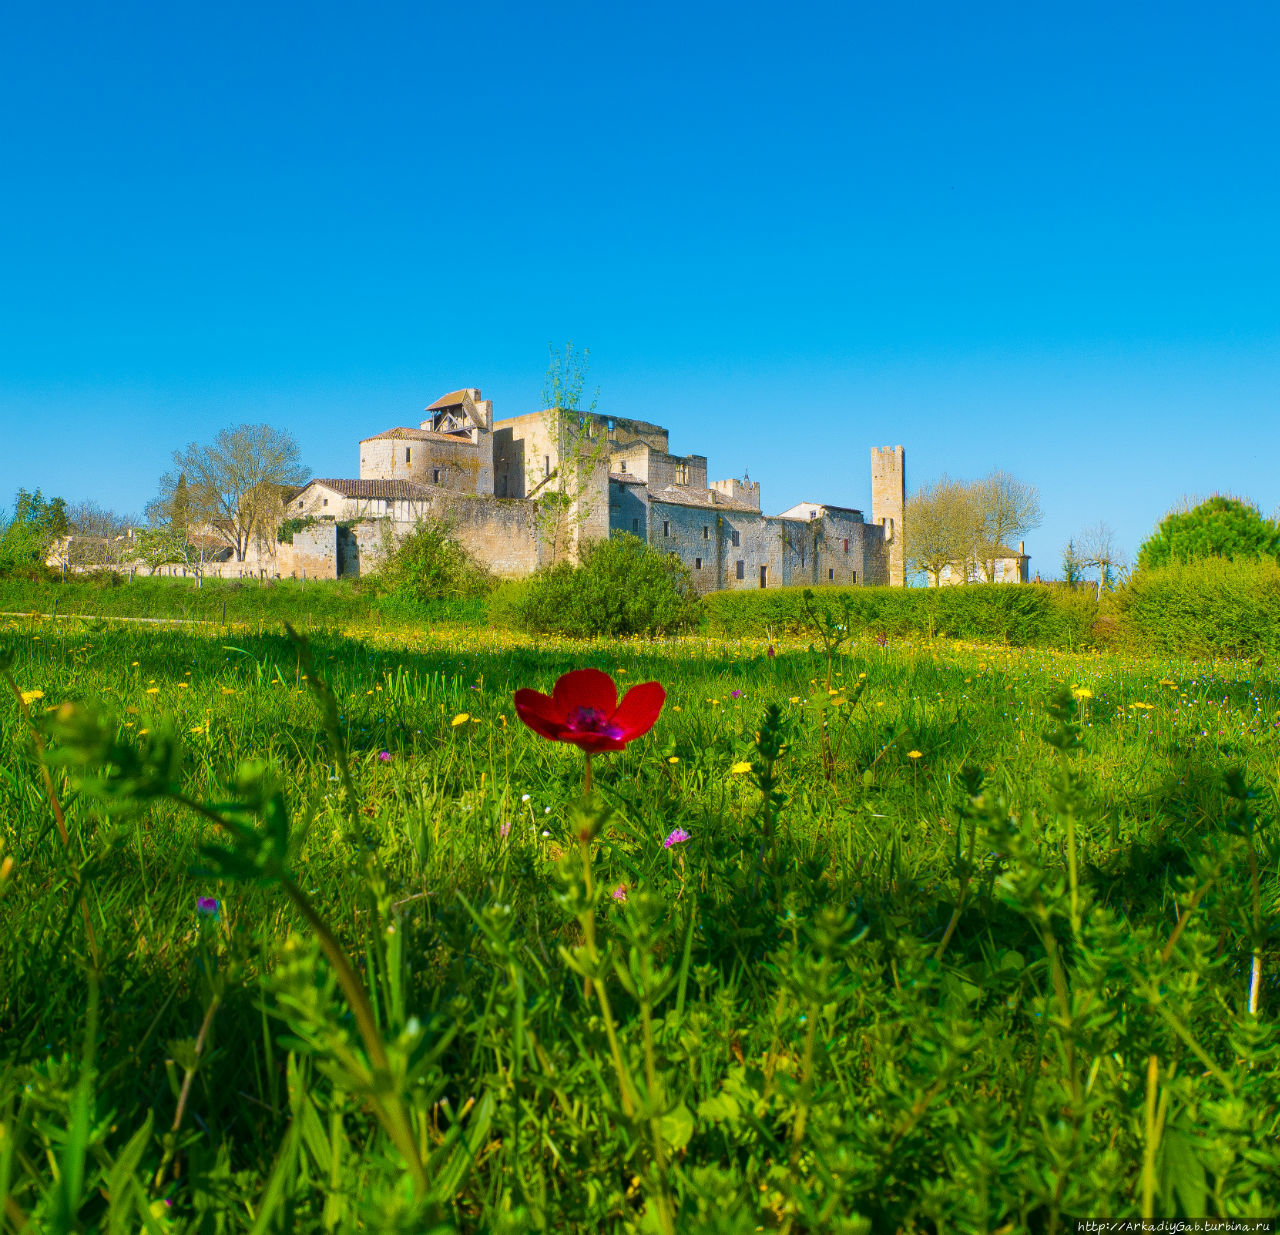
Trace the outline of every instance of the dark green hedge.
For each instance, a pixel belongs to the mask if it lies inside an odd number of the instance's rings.
[[[852,631],[894,636],[933,635],[1022,646],[1080,647],[1088,645],[1098,609],[1090,592],[1041,585],[976,584],[959,587],[927,588],[814,588],[814,604],[840,614],[847,602]],[[719,592],[704,597],[703,606],[710,632],[729,636],[802,633],[810,629],[803,606],[803,587]]]
[[[1128,650],[1191,656],[1248,656],[1280,654],[1280,566],[1271,560],[1235,560],[1208,558],[1197,561],[1138,570],[1110,601],[1117,620],[1117,641]]]

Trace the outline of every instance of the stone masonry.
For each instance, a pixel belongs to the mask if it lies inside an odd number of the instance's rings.
[[[452,391],[430,405],[418,427],[394,427],[359,442],[360,477],[315,479],[288,498],[287,514],[307,521],[278,556],[280,573],[319,578],[358,573],[422,519],[445,519],[458,541],[499,576],[521,577],[554,560],[575,560],[585,542],[630,533],[686,562],[698,591],[795,585],[905,585],[903,546],[905,463],[902,446],[872,449],[872,521],[851,507],[807,501],[777,515],[763,515],[759,484],[746,478],[708,481],[707,456],[672,454],[668,429],[650,422],[554,408],[497,421],[478,388]]]

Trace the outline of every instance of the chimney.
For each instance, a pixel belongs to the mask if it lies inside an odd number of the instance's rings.
[[[1025,557],[1025,540],[1020,540],[1019,545],[1019,554]]]

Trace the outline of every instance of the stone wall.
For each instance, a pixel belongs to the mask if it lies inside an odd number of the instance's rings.
[[[373,438],[360,443],[360,479],[406,480],[421,484],[433,485],[455,492],[473,495],[492,491],[493,477],[492,443],[488,433],[478,433],[479,441],[473,442],[460,438],[453,440],[442,438]]]
[[[277,570],[282,577],[305,577],[309,579],[335,579],[339,577],[338,549],[338,529],[336,524],[327,522],[296,530],[292,543],[284,543],[279,546],[276,560]]]
[[[451,535],[479,562],[485,564],[496,576],[512,578],[523,577],[533,573],[544,560],[546,552],[539,539],[536,503],[528,500],[487,498],[467,499],[445,499],[433,504],[433,517],[445,519],[452,527]]]

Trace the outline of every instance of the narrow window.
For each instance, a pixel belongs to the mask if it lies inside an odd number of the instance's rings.
[[[738,560],[736,563],[736,578],[742,581],[745,577],[745,560]]]
[[[709,540],[709,526],[704,524],[703,529],[703,536],[704,540]]]
[[[829,572],[828,573],[829,577],[829,581],[833,581],[834,576],[834,572],[833,568],[829,568]]]
[[[843,542],[844,552],[847,554],[849,550],[849,541],[846,537]]]
[[[433,483],[438,485],[439,481],[439,475],[440,477],[439,469],[433,469]]]
[[[304,504],[302,500],[298,500],[298,509],[302,509]]]
[[[731,533],[731,542],[733,547],[739,547],[740,543],[740,534],[738,530],[733,530]]]
[[[669,537],[670,533],[670,526],[669,521],[664,521],[663,526],[663,533],[664,537]]]
[[[323,507],[327,507],[329,503],[329,502],[327,498],[323,500]]]
[[[855,585],[857,582],[857,573],[855,569],[852,573],[852,581]]]
[[[411,448],[405,447],[405,463],[407,464],[411,462]]]
[[[695,557],[695,569],[700,571],[702,568],[702,557]]]
[[[805,561],[805,549],[801,546],[800,555],[800,563],[803,568]]]
[[[620,473],[627,473],[627,462],[624,460],[620,462]]]
[[[633,518],[632,522],[633,528],[633,532],[638,533],[638,518]]]
[[[760,571],[760,588],[765,588],[767,584],[767,566],[762,565],[759,569]]]
[[[549,454],[544,457],[544,475],[549,477],[551,472]]]

